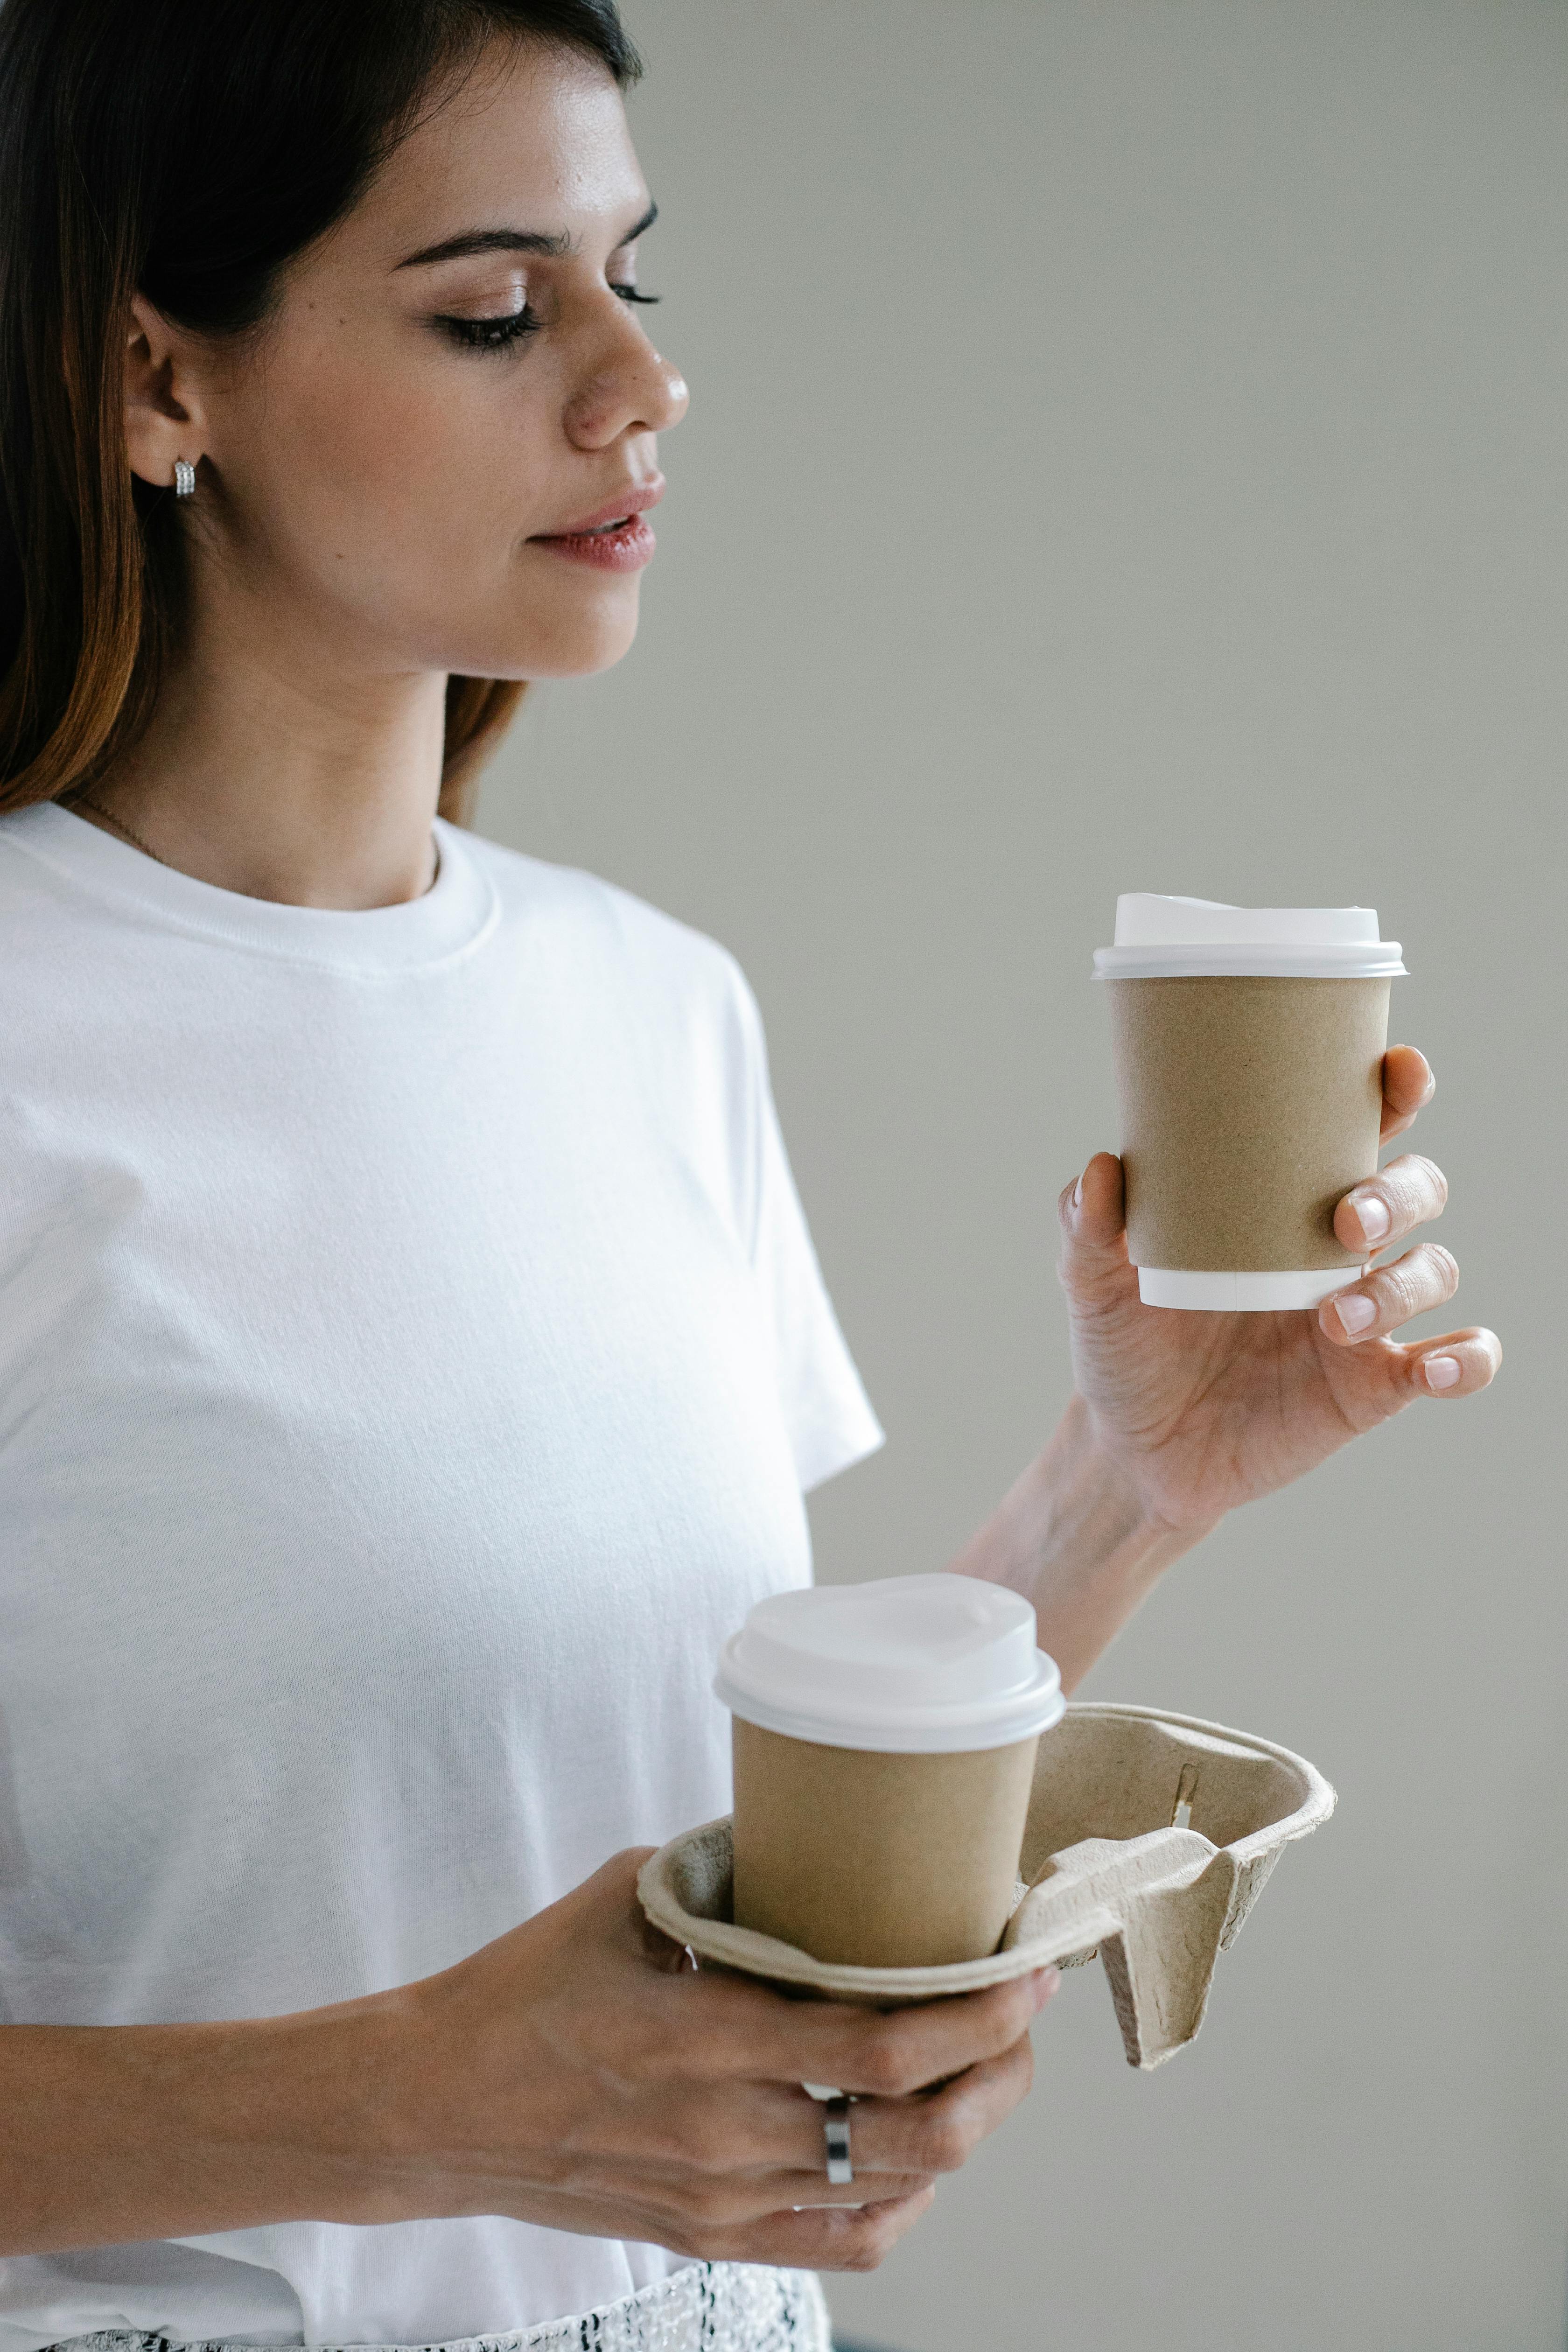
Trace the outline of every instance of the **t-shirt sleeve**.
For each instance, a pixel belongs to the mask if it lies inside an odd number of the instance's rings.
[[[738,968],[731,967],[742,1066],[736,1101],[737,1129],[734,1139],[742,1204],[761,1294],[773,1330],[781,1398],[803,1493],[874,1452],[885,1441],[829,1299],[795,1186],[772,1095],[763,1028],[754,997]]]

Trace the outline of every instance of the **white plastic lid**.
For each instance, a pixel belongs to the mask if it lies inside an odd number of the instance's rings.
[[[774,1595],[756,1604],[723,1651],[713,1689],[732,1713],[765,1729],[815,1743],[888,1752],[949,1752],[1001,1747],[1027,1738],[1057,1722],[1066,1708],[1057,1664],[1037,1647],[1036,1612],[1020,1595],[994,1583],[942,1573],[895,1578],[841,1587],[812,1587]]]
[[[1114,945],[1094,953],[1097,978],[1232,975],[1333,977],[1380,977],[1405,974],[1400,943],[1380,941],[1377,911],[1358,907],[1247,908],[1190,898],[1130,892],[1118,898]]]

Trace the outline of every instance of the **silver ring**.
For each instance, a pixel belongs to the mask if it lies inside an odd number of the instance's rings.
[[[841,2095],[829,2100],[825,2106],[824,2124],[826,2152],[826,2177],[831,2185],[848,2185],[854,2177],[851,2164],[848,2113],[851,2102],[847,2096]]]

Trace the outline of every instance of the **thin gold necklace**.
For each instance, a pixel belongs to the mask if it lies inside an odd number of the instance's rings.
[[[168,866],[169,861],[163,859],[131,827],[109,811],[82,794],[77,793],[69,805],[85,807],[91,810],[126,837],[133,845],[156,862]]]

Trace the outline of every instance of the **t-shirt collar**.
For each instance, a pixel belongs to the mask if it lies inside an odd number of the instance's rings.
[[[497,919],[498,900],[492,879],[458,829],[438,817],[433,823],[440,866],[434,885],[416,899],[364,910],[323,909],[256,898],[207,883],[156,860],[57,803],[41,803],[0,817],[0,843],[23,851],[88,892],[170,928],[197,933],[237,950],[327,968],[369,974],[410,970],[443,962],[477,946]]]

